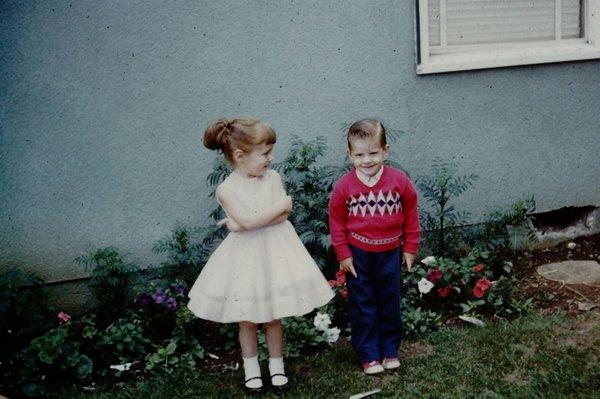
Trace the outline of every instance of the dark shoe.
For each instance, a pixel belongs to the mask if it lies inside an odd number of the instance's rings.
[[[291,384],[288,377],[284,374],[280,373],[276,374],[270,375],[271,379],[271,383],[274,393],[278,395],[281,395],[285,393],[290,390],[291,386]],[[273,384],[273,377],[275,377],[276,376],[282,376],[287,378],[288,380],[285,384],[281,385],[277,385]]]
[[[257,380],[257,379],[262,381],[262,377],[255,377],[253,378],[247,379],[244,384],[244,387],[248,395],[255,397],[259,397],[263,395],[264,393],[264,386],[261,385],[261,386],[257,388],[249,387],[247,385],[248,382],[253,380]]]

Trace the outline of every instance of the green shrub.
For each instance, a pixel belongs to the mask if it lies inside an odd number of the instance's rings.
[[[24,393],[28,396],[38,396],[45,395],[49,390],[58,386],[64,386],[75,381],[83,382],[89,379],[93,369],[93,363],[91,359],[80,352],[80,343],[73,339],[68,327],[69,322],[49,331],[45,334],[32,341],[25,355],[25,364],[22,372]]]
[[[421,227],[423,231],[423,240],[422,247],[432,253],[441,256],[453,256],[457,255],[460,242],[460,233],[458,227],[467,223],[469,219],[469,213],[464,211],[458,211],[453,203],[463,193],[470,187],[477,178],[475,174],[456,176],[457,165],[437,159],[431,165],[432,176],[421,176],[416,179],[416,185],[420,191],[424,200],[420,205]],[[427,204],[430,210],[426,210]]]
[[[111,354],[111,359],[110,363],[126,363],[142,359],[147,352],[147,348],[150,343],[150,339],[146,336],[147,334],[141,321],[136,313],[131,313],[130,317],[119,319],[109,325],[102,334],[100,344],[100,350],[104,350]]]
[[[91,278],[89,283],[97,303],[97,312],[102,319],[107,320],[111,320],[124,313],[128,302],[128,295],[129,285],[132,273],[138,270],[138,266],[132,263],[125,261],[115,248],[109,247],[102,248],[79,257],[75,261],[80,265],[84,267],[87,271],[91,270]]]
[[[345,171],[348,165],[340,167],[330,166],[321,166],[319,162],[326,149],[325,138],[319,137],[310,141],[303,141],[296,136],[292,136],[290,147],[283,161],[275,166],[281,172],[287,193],[292,196],[294,205],[289,220],[294,226],[301,240],[321,270],[327,275],[332,275],[337,269],[337,261],[330,242],[328,222],[328,207],[329,197],[334,184]]]
[[[43,287],[43,280],[34,273],[27,273],[13,268],[4,273],[0,274],[0,339],[3,348],[11,348],[20,347],[37,335],[49,329],[54,325],[55,315],[53,308],[48,305],[48,296]]]
[[[509,261],[504,261],[504,267],[500,270],[495,270],[490,262],[490,252],[473,249],[467,255],[457,260],[441,257],[429,257],[423,260],[427,264],[417,264],[410,273],[405,273],[402,299],[405,327],[408,334],[414,333],[418,334],[436,329],[442,320],[459,316],[482,317],[501,317],[521,315],[531,309],[531,300],[520,300],[517,290],[517,280],[511,275],[512,265]]]
[[[497,210],[489,213],[483,222],[465,231],[464,238],[467,244],[472,247],[478,247],[490,251],[498,252],[501,255],[506,256],[508,251],[513,252],[520,247],[530,247],[537,239],[531,223],[536,204],[533,195],[532,197],[519,200],[513,204],[506,210]]]
[[[207,233],[207,228],[193,228],[182,226],[177,226],[169,236],[156,242],[153,247],[153,251],[158,254],[166,254],[169,258],[162,263],[159,270],[154,270],[155,274],[157,273],[163,278],[169,279],[182,278],[188,283],[191,283],[197,276],[214,248],[203,241]]]
[[[43,280],[34,273],[28,273],[12,268],[0,275],[0,387],[7,396],[18,396],[22,388],[18,385],[20,378],[19,373],[23,366],[23,357],[22,352],[29,344],[31,340],[45,333],[56,325],[56,314],[53,308],[48,305],[48,296],[43,286]]]

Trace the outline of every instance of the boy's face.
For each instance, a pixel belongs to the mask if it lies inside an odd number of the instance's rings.
[[[370,138],[354,138],[350,140],[351,147],[348,151],[348,155],[356,169],[362,173],[370,177],[376,175],[383,165],[384,160],[386,159],[389,151],[387,145],[382,147],[379,137],[372,137]]]

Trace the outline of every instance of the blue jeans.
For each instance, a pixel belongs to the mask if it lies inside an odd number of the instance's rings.
[[[397,357],[402,334],[402,324],[400,306],[401,272],[401,253],[400,248],[382,252],[369,252],[350,246],[353,257],[353,264],[358,276],[356,279],[350,273],[346,273],[348,296],[349,318],[350,318],[352,343],[360,363],[364,363],[382,359],[386,357],[393,358]]]

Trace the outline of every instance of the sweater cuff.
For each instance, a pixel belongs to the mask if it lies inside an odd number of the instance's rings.
[[[338,261],[341,261],[350,257],[352,257],[352,253],[348,245],[342,245],[338,246],[335,246],[334,249],[336,253]]]
[[[418,253],[418,244],[413,244],[405,243],[403,247],[403,252],[407,253],[416,254]]]
[[[410,237],[407,241],[406,238],[404,241],[402,250],[407,253],[416,254],[418,253],[419,243],[419,236],[417,235],[415,240],[411,240]]]

